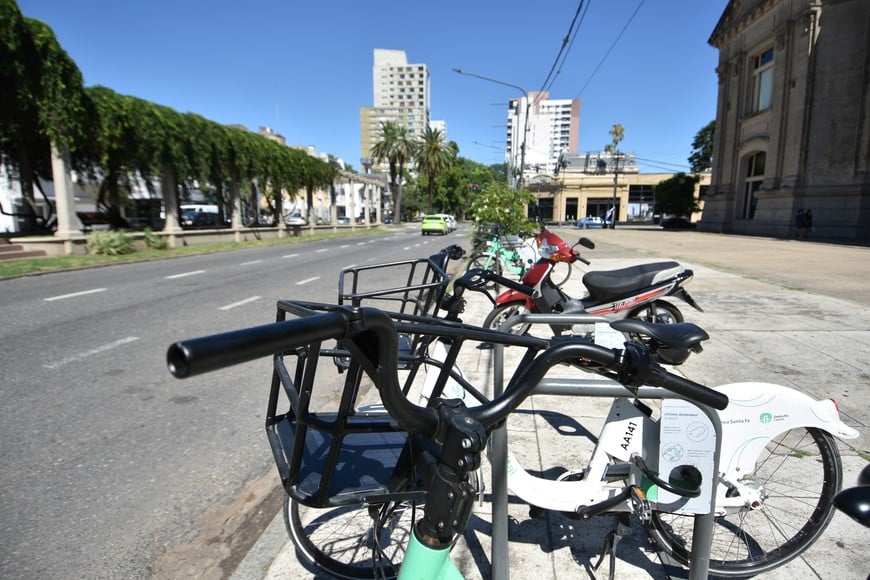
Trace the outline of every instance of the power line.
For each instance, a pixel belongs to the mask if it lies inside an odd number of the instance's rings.
[[[637,7],[628,20],[621,31],[594,70],[587,81],[581,88],[577,95],[579,97],[597,73],[608,57],[611,52],[623,35],[645,1],[646,0],[641,0]]]
[[[560,73],[562,64],[564,63],[576,37],[578,31],[588,9],[588,5],[591,4],[591,0],[586,5],[586,9],[584,12],[584,0],[580,0],[577,9],[569,27],[568,31],[564,37],[559,51],[549,72],[543,83],[539,92],[549,90],[553,83]]]
[[[650,164],[659,164],[665,166],[669,166],[677,168],[689,168],[689,165],[683,164],[677,164],[661,161],[643,158],[639,157],[635,157],[638,161],[642,161],[646,162]]]

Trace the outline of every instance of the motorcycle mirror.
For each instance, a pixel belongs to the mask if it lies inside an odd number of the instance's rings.
[[[592,241],[585,237],[582,237],[578,240],[577,245],[581,245],[589,249],[594,249],[596,245]]]

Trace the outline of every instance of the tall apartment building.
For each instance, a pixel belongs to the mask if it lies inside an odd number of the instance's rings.
[[[549,92],[530,92],[527,98],[512,99],[509,103],[507,118],[506,160],[510,168],[517,170],[523,160],[522,146],[525,139],[524,174],[524,181],[537,174],[542,173],[549,175],[555,174],[560,154],[577,154],[579,135],[580,99],[549,99]]]
[[[430,74],[426,64],[409,64],[404,51],[398,50],[374,49],[373,81],[373,106],[360,108],[361,157],[370,159],[372,148],[377,141],[381,122],[393,121],[405,126],[412,138],[419,138],[429,122],[430,112]],[[375,163],[375,167],[386,170],[386,163],[383,168]]]

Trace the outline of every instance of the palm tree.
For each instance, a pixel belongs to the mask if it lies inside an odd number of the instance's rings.
[[[394,198],[394,219],[396,224],[401,222],[402,175],[406,163],[414,156],[416,145],[406,127],[393,121],[381,122],[379,139],[372,148],[372,155],[378,162],[386,160],[389,164],[390,188]]]
[[[450,167],[456,154],[454,147],[445,143],[443,135],[439,129],[434,129],[427,125],[419,144],[415,159],[416,167],[419,172],[427,176],[428,184],[428,214],[433,212],[433,192],[436,177]]]

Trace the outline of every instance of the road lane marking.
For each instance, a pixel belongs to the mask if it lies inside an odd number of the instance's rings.
[[[329,250],[329,248],[321,248],[316,251],[316,253],[320,253],[325,252]]]
[[[292,258],[297,257],[300,255],[297,253],[292,253],[294,254],[288,254],[281,257],[283,258]]]
[[[222,306],[217,309],[225,311],[260,299],[260,296],[253,296],[240,301],[239,301],[223,306]]]
[[[46,368],[52,369],[64,365],[81,360],[88,357],[116,348],[135,341],[139,339],[139,337],[127,337],[78,354],[74,355],[43,365]]]
[[[195,271],[191,271],[167,276],[164,278],[168,280],[171,279],[176,279],[199,274],[205,273],[205,270],[197,270]]]
[[[239,265],[243,266],[252,265],[260,263],[264,260],[260,259],[258,260],[256,260],[244,262]]]
[[[106,288],[98,288],[94,289],[72,293],[45,298],[44,301],[52,301],[70,298],[106,291]]]
[[[313,277],[296,282],[296,285],[303,285],[317,280],[321,277],[318,276],[314,276],[316,277]]]
[[[350,247],[350,245],[349,244],[345,244],[340,246],[340,249],[344,249]]]

